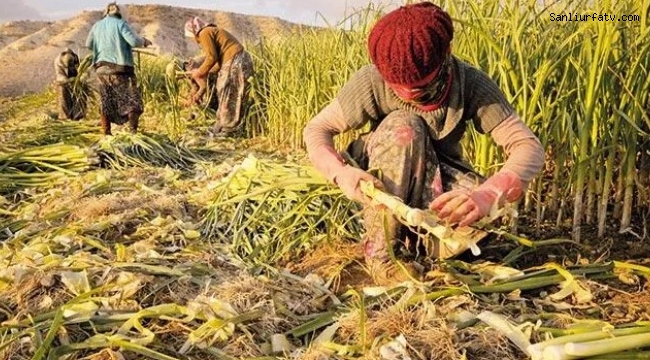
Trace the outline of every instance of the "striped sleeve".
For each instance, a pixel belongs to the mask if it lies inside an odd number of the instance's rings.
[[[376,92],[373,86],[373,78],[374,74],[373,67],[369,65],[358,70],[342,88],[337,97],[342,109],[345,120],[350,127],[354,129],[358,129],[364,126],[367,122],[372,121],[379,120],[381,114],[380,113]]]
[[[466,102],[467,117],[472,119],[477,129],[483,133],[488,133],[503,121],[511,116],[516,112],[499,87],[486,73],[474,68],[470,68],[467,78],[468,83],[465,86],[469,93],[465,100]]]

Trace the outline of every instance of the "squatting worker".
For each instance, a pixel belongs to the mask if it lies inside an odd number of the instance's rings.
[[[137,132],[139,119],[144,110],[142,96],[136,79],[132,49],[136,47],[145,47],[151,45],[150,40],[136,35],[122,15],[122,11],[116,3],[109,3],[104,10],[103,19],[94,24],[86,41],[86,46],[93,51],[93,63],[99,83],[101,124],[104,135],[111,135],[111,123],[122,125],[128,121],[131,133]]]
[[[384,229],[382,210],[370,204],[359,190],[360,180],[370,181],[399,197],[412,207],[434,209],[444,221],[461,226],[470,225],[487,215],[492,205],[515,201],[520,197],[526,184],[534,178],[543,165],[544,153],[540,142],[515,112],[497,85],[484,73],[451,55],[450,44],[453,37],[452,20],[446,12],[432,3],[425,2],[400,7],[379,19],[370,32],[367,45],[372,64],[359,69],[342,88],[336,98],[309,122],[304,131],[304,138],[311,161],[317,169],[338,186],[348,197],[364,202],[364,251],[368,269],[377,282],[405,279],[405,274],[390,263],[386,244],[392,244],[408,235],[408,231],[394,218],[388,219],[388,229]],[[480,178],[462,158],[460,142],[470,120],[480,132],[489,134],[504,150],[508,158],[501,170],[480,184]],[[351,129],[360,129],[369,122],[371,131],[353,142],[347,151],[363,169],[377,169],[382,175],[382,181],[363,170],[346,164],[334,148],[333,137]]]
[[[78,55],[69,48],[67,48],[59,54],[58,54],[54,61],[55,79],[59,99],[58,114],[58,118],[62,120],[66,119],[77,120],[82,119],[85,115],[86,105],[86,101],[80,93],[76,93],[74,87],[74,82],[78,75],[78,70],[80,63]]]
[[[206,22],[197,16],[187,21],[184,27],[185,35],[194,39],[200,47],[205,57],[203,63],[197,68],[191,70],[191,76],[199,84],[208,82],[208,88],[205,94],[210,97],[216,97],[218,105],[217,118],[214,129],[214,134],[220,136],[228,136],[236,133],[243,129],[250,87],[249,79],[254,73],[252,59],[241,43],[229,32],[211,23]],[[201,99],[191,99],[198,104]],[[197,96],[202,96],[200,91]]]

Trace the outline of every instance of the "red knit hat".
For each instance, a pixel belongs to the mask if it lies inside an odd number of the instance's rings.
[[[450,16],[438,6],[428,2],[424,2],[403,6],[387,14],[376,23],[370,33],[368,40],[369,56],[386,82],[407,85],[419,82],[439,68],[442,63],[446,58],[453,35],[453,25]]]

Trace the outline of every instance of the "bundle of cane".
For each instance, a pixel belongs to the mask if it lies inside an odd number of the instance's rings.
[[[416,230],[419,234],[423,234],[424,244],[427,250],[427,255],[439,258],[448,258],[461,253],[468,249],[470,249],[474,255],[480,255],[481,251],[477,244],[482,239],[487,235],[487,232],[470,227],[455,228],[441,224],[435,213],[429,210],[425,210],[411,207],[407,205],[399,198],[376,188],[371,182],[362,181],[360,185],[361,191],[375,202],[384,206],[391,211],[398,220],[405,225]],[[434,239],[429,239],[426,235],[432,235]]]
[[[183,63],[181,60],[175,58],[170,61],[166,66],[165,73],[168,79],[177,80],[184,77],[188,77],[191,72],[185,71]]]
[[[176,79],[187,78],[191,78],[192,74],[192,72],[190,71],[178,71],[175,73]]]
[[[198,68],[204,62],[204,57],[190,58],[192,59],[183,60],[179,58],[175,58],[170,61],[166,66],[165,71],[167,78],[174,79],[191,78],[192,74],[192,70]]]
[[[136,53],[137,55],[142,54],[157,57],[160,55],[160,48],[158,47],[153,47],[147,48],[135,47],[137,48],[132,48],[132,51]]]

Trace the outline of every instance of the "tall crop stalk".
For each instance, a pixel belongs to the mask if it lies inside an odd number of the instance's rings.
[[[577,176],[575,182],[575,189],[573,223],[573,237],[574,241],[580,241],[580,231],[584,213],[585,184],[588,180],[590,151],[594,150],[595,144],[592,135],[598,123],[594,118],[597,101],[603,78],[602,68],[606,66],[611,49],[609,45],[613,42],[615,34],[610,26],[600,22],[595,24],[585,23],[584,28],[585,38],[579,60],[584,60],[580,64],[580,68],[575,68],[579,75],[584,64],[589,64],[587,71],[584,75],[586,80],[582,89],[578,92],[582,113],[577,124],[579,137],[577,160]],[[595,47],[591,46],[592,41],[595,41]]]
[[[312,29],[300,34],[280,39],[263,41],[250,49],[254,57],[261,60],[256,69],[256,78],[253,83],[252,96],[255,102],[251,110],[252,122],[256,129],[276,143],[280,143],[297,148],[302,147],[302,130],[309,119],[314,116],[330,101],[335,97],[341,87],[354,71],[369,62],[365,52],[366,26],[374,17],[375,9],[369,7],[358,15],[358,19],[351,18],[353,30],[345,32],[336,28]]]
[[[538,224],[554,218],[559,226],[566,226],[571,218],[574,238],[579,241],[582,224],[598,224],[600,236],[605,234],[609,216],[619,220],[622,231],[633,225],[634,213],[647,203],[639,194],[640,154],[649,141],[647,131],[650,127],[647,111],[650,66],[648,10],[640,0],[606,1],[546,2],[546,6],[535,0],[463,2],[443,0],[440,4],[454,18],[455,30],[452,46],[454,55],[487,73],[499,86],[520,116],[539,138],[547,154],[546,168],[531,185],[524,201],[524,213],[534,211]],[[369,63],[366,47],[367,35],[382,11],[370,6],[344,20],[345,26],[306,30],[298,34],[270,39],[246,46],[254,58],[256,72],[252,85],[252,104],[248,113],[247,134],[266,136],[275,146],[303,148],[303,130],[307,122],[332,100],[354,72]],[[154,109],[154,115],[165,114],[167,131],[173,139],[187,128],[180,114],[176,91],[163,81],[163,70],[156,58],[144,57],[138,69],[147,109]],[[462,142],[465,155],[478,171],[488,176],[499,169],[506,160],[505,154],[490,138],[472,129]],[[628,22],[588,20],[580,21],[552,21],[550,14],[589,14],[606,12],[611,15],[638,14],[641,21]],[[337,146],[342,147],[353,135],[337,136]]]

